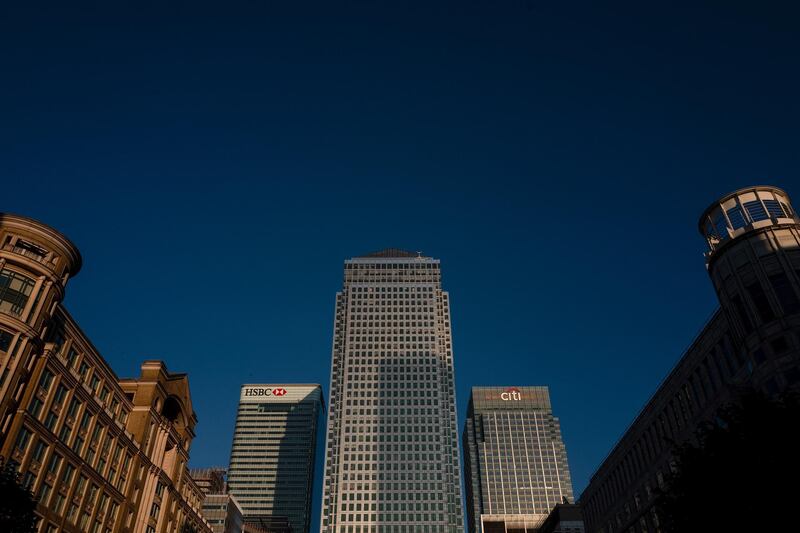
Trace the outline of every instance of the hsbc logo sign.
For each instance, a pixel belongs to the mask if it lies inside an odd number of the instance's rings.
[[[504,401],[518,401],[522,399],[521,392],[515,386],[506,390],[500,394],[500,398]]]
[[[268,388],[253,387],[244,389],[244,396],[247,397],[273,397],[271,396],[279,397],[283,396],[287,394],[287,390],[280,387],[272,389]]]

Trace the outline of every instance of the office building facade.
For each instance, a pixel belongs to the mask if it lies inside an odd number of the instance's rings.
[[[235,497],[227,493],[227,484],[225,478],[226,470],[221,468],[190,469],[190,475],[203,494],[203,498],[201,507],[203,515],[210,525],[214,533],[241,533],[244,525],[242,511]]]
[[[325,533],[451,533],[463,531],[452,343],[448,293],[442,289],[439,260],[420,254],[391,249],[345,261],[343,288],[336,296],[329,411],[328,416],[321,531]]]
[[[225,481],[226,469],[217,467],[218,468],[198,468],[190,469],[190,475],[198,487],[204,495],[213,494],[222,494],[227,492],[226,479]]]
[[[720,306],[595,473],[580,499],[587,531],[606,533],[659,531],[659,517],[654,505],[655,491],[662,487],[669,468],[672,446],[687,439],[743,386],[753,387],[771,395],[800,387],[800,221],[784,191],[774,187],[760,186],[735,191],[711,205],[701,216],[699,229],[707,243],[706,266],[719,300]]]
[[[559,419],[553,416],[548,387],[473,387],[463,433],[464,464],[467,510],[470,533],[517,533],[534,532],[557,504],[573,498],[573,491],[565,447],[562,439]]]
[[[66,532],[71,533],[175,533],[188,523],[201,533],[211,531],[200,510],[201,493],[189,475],[186,465],[197,419],[192,408],[187,374],[170,373],[161,361],[144,361],[139,378],[119,379],[61,303],[68,280],[79,272],[82,260],[76,247],[59,232],[37,221],[14,215],[0,214],[0,456],[17,464],[23,483],[37,498],[38,531],[42,533]]]
[[[293,533],[302,533],[310,530],[315,468],[318,447],[322,441],[322,426],[318,418],[325,409],[320,385],[284,384],[246,384],[241,387],[239,404],[228,473],[228,489],[241,506],[245,522],[266,530],[274,530],[276,524],[287,523]]]
[[[211,493],[205,495],[202,503],[202,512],[204,517],[211,526],[213,533],[242,533],[244,524],[242,510],[234,496],[230,494],[220,493]]]

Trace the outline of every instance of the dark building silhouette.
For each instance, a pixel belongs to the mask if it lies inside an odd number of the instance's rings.
[[[659,531],[659,518],[653,504],[655,490],[663,485],[670,464],[672,443],[684,441],[742,386],[753,387],[769,394],[797,388],[800,383],[800,221],[784,191],[775,187],[760,186],[734,191],[711,205],[701,216],[699,228],[709,247],[705,254],[707,269],[721,305],[598,469],[580,498],[587,531],[605,533]]]
[[[561,503],[555,506],[535,533],[584,533],[585,529],[581,507],[576,504]]]

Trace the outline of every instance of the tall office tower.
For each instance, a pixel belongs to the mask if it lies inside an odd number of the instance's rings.
[[[439,260],[419,254],[390,249],[345,261],[343,290],[337,294],[332,358],[331,397],[327,429],[325,471],[321,531],[325,533],[422,533],[463,531],[452,347],[448,293],[442,290]]]
[[[322,443],[319,415],[324,409],[321,387],[315,384],[247,384],[242,386],[228,473],[228,489],[241,506],[245,522],[273,531],[277,524],[289,524],[292,533],[307,533],[310,528],[315,466],[318,445]]]
[[[463,443],[465,459],[465,480],[468,520],[470,533],[535,532],[551,510],[565,498],[572,501],[573,493],[565,448],[561,435],[559,419],[553,416],[547,387],[473,387],[463,434]]]
[[[730,399],[737,387],[750,386],[770,394],[800,388],[800,218],[792,208],[787,193],[775,187],[759,186],[736,191],[713,203],[701,216],[699,229],[707,244],[706,265],[718,297],[720,306],[597,470],[581,497],[587,532],[659,531],[659,517],[654,505],[654,495],[669,471],[673,444],[685,441],[724,404]]]

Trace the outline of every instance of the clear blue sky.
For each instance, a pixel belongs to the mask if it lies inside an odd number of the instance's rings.
[[[57,3],[4,2],[0,10],[0,210],[32,216],[58,228],[75,241],[84,255],[84,270],[69,284],[65,304],[120,376],[134,375],[143,358],[164,358],[171,370],[188,372],[199,422],[191,459],[194,466],[227,464],[239,385],[248,382],[328,382],[335,292],[341,287],[343,259],[385,247],[407,247],[442,259],[445,288],[451,293],[460,418],[472,384],[548,385],[563,428],[576,494],[718,304],[704,269],[697,217],[715,197],[747,184],[773,183],[800,197],[800,50],[796,18],[788,3],[654,5],[640,2],[602,8],[587,3],[526,1],[322,2],[130,2]]]

